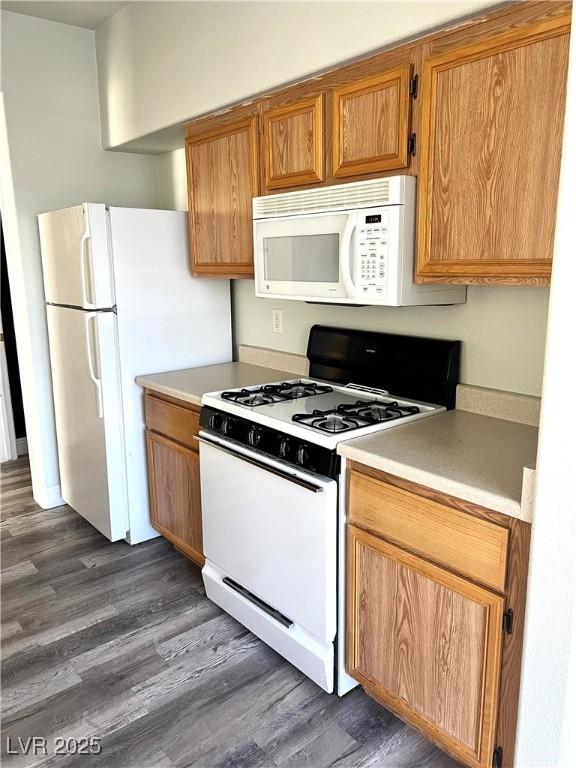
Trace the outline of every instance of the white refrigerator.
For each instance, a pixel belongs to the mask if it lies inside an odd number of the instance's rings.
[[[108,207],[103,204],[86,204],[39,215],[39,222],[62,497],[74,509],[111,541],[125,539],[133,545],[159,535],[150,524],[144,426],[143,393],[135,381],[137,375],[227,362],[231,360],[230,281],[193,278],[190,271],[187,214],[183,212]]]

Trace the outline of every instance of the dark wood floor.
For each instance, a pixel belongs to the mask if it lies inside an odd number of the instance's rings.
[[[132,548],[123,542],[111,544],[67,506],[43,512],[32,500],[28,462],[21,460],[0,465],[2,508],[2,751],[5,766],[93,765],[108,768],[184,766],[214,767],[251,766],[385,766],[391,768],[454,768],[456,764],[356,688],[342,699],[324,692],[205,597],[199,570],[161,538]],[[102,754],[82,757],[54,755],[55,738],[101,737]],[[22,751],[17,739],[46,737],[48,755],[6,755],[8,748]]]

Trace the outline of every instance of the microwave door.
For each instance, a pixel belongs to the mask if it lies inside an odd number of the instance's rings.
[[[254,230],[256,265],[256,295],[265,297],[317,301],[346,301],[347,294],[342,277],[341,261],[342,243],[349,217],[348,212],[307,215],[255,221]]]

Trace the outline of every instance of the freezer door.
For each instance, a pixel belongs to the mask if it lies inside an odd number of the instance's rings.
[[[42,214],[38,216],[46,302],[90,309],[111,308],[115,303],[106,211],[104,204],[84,204],[79,206]]]
[[[116,333],[116,318],[113,312],[89,312],[65,307],[47,306],[47,312],[62,498],[76,511],[109,539],[113,541],[126,537],[128,525],[122,419]]]

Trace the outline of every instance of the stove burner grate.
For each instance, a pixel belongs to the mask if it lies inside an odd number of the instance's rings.
[[[337,433],[343,432],[358,428],[360,425],[357,420],[334,410],[324,411],[316,410],[309,414],[297,414],[293,416],[293,421],[299,422],[324,432]]]
[[[401,405],[396,401],[386,401],[378,400],[365,402],[360,400],[353,404],[342,404],[333,409],[326,411],[315,410],[311,413],[294,414],[292,420],[323,432],[337,433],[354,430],[359,428],[403,418],[420,413],[418,406]]]
[[[221,393],[222,399],[250,407],[265,405],[312,396],[329,393],[333,391],[332,387],[300,380],[295,382],[282,382],[278,384],[269,384],[254,388],[244,388],[237,390],[225,391]]]
[[[356,416],[359,419],[368,423],[372,424],[384,422],[420,413],[420,409],[416,406],[412,406],[406,405],[400,406],[397,401],[371,401],[367,402],[358,400],[355,404],[338,406],[338,411]]]

